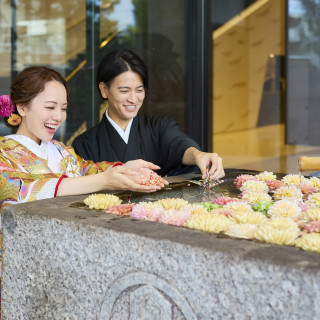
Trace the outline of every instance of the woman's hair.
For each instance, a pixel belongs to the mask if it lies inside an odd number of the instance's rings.
[[[99,64],[97,70],[97,85],[99,89],[100,82],[104,82],[107,86],[109,88],[114,79],[119,75],[124,72],[128,71],[132,71],[138,73],[141,77],[145,88],[149,87],[148,86],[148,72],[146,66],[140,57],[133,52],[129,50],[119,50],[108,53]]]
[[[18,104],[23,104],[28,105],[38,94],[44,90],[46,83],[53,81],[58,81],[65,87],[67,95],[67,102],[69,103],[70,99],[70,95],[69,86],[67,82],[61,75],[61,74],[54,70],[46,67],[40,66],[36,66],[32,67],[29,67],[20,72],[16,79],[13,82],[10,88],[11,90],[11,99],[15,106],[15,110],[14,113],[18,114],[16,106]],[[7,122],[8,118],[4,118],[4,123],[10,127],[13,127]]]

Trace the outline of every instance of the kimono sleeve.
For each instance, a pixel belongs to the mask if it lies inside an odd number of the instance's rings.
[[[78,170],[80,176],[83,176],[95,174],[105,171],[109,168],[118,165],[122,165],[122,163],[120,162],[109,162],[105,161],[101,162],[94,162],[90,160],[85,160],[77,154],[75,152],[73,148],[71,147],[67,147],[68,152],[71,154],[71,157],[68,157],[62,160],[61,167],[63,172],[64,171],[68,176],[68,172],[70,172],[70,168],[72,167],[77,168],[74,170]]]

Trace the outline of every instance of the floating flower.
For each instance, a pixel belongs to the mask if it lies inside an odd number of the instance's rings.
[[[246,192],[241,195],[242,200],[246,201],[251,204],[257,203],[259,201],[263,200],[267,201],[271,201],[272,199],[272,198],[268,193],[262,192]]]
[[[308,179],[311,184],[312,185],[316,187],[320,190],[320,179],[316,177],[312,177]]]
[[[307,201],[305,202],[308,206],[313,207],[320,207],[320,192],[316,193],[314,193],[309,195]]]
[[[268,215],[268,211],[273,204],[274,202],[271,200],[259,200],[251,206],[254,211],[258,211],[262,213],[267,216]]]
[[[318,207],[310,207],[312,208],[308,208],[305,212],[303,212],[299,215],[299,219],[303,220],[308,221],[320,220],[320,208]]]
[[[265,183],[268,187],[270,191],[274,191],[279,188],[285,185],[284,182],[283,182],[279,180],[266,180],[264,181]]]
[[[225,196],[221,197],[220,197],[214,200],[214,204],[217,204],[223,206],[228,203],[230,202],[237,201],[241,201],[241,200],[236,198]]]
[[[123,201],[119,198],[111,194],[92,194],[84,200],[84,203],[91,209],[102,209],[104,210],[109,207],[114,205],[118,205]]]
[[[105,212],[118,215],[130,215],[132,211],[134,205],[136,205],[133,203],[129,203],[131,204],[123,204],[115,205],[108,207],[105,211]]]
[[[292,185],[290,186],[289,185],[281,187],[274,191],[273,197],[277,200],[285,198],[291,198],[302,199],[302,194],[301,190],[296,187],[297,186]]]
[[[320,233],[307,233],[309,234],[305,234],[301,237],[296,240],[295,243],[296,246],[303,249],[303,250],[315,252],[320,252]]]
[[[160,216],[163,212],[163,209],[158,208],[160,207],[153,206],[153,207],[148,205],[148,203],[138,203],[140,204],[136,204],[133,208],[130,216],[133,218],[137,219],[153,221],[158,221],[158,220]]]
[[[223,215],[216,213],[214,213],[210,212],[212,213],[202,214],[196,214],[190,217],[186,223],[185,222],[184,226],[191,229],[195,229],[208,232],[215,233],[226,231],[232,223],[230,220]]]
[[[257,228],[257,225],[255,224],[251,224],[247,223],[245,224],[232,224],[229,228],[225,233],[227,235],[234,237],[248,239],[255,239],[254,234]]]
[[[319,191],[318,187],[316,187],[308,183],[299,183],[294,185],[296,186],[296,187],[301,190],[303,194],[310,194],[315,193]]]
[[[299,206],[297,201],[287,200],[289,199],[284,199],[274,203],[270,208],[268,212],[268,215],[272,217],[295,217],[299,216],[301,212],[301,208]]]
[[[155,202],[160,205],[165,209],[167,210],[172,209],[178,210],[188,205],[189,204],[188,201],[182,199],[176,198],[164,198],[166,199],[161,199]]]
[[[210,202],[199,202],[194,204],[199,205],[200,205],[204,207],[208,212],[213,210],[216,209],[221,208],[222,206],[218,204]]]
[[[233,212],[231,218],[230,216],[230,220],[236,223],[241,224],[253,224],[258,225],[266,221],[267,217],[259,212],[251,211],[235,211],[236,212]]]
[[[228,209],[230,209],[234,211],[253,211],[253,210],[249,204],[243,201],[234,201],[226,204],[223,208]]]
[[[194,215],[195,214],[200,213],[204,214],[208,212],[206,208],[201,205],[195,204],[189,204],[189,205],[183,208],[183,210],[188,212],[190,215]]]
[[[216,213],[221,214],[227,217],[231,217],[234,211],[232,209],[222,208],[220,209],[216,209],[213,211],[212,212]]]
[[[254,235],[256,239],[269,243],[272,243],[282,245],[289,245],[293,244],[295,240],[299,235],[299,229],[297,225],[293,220],[285,218],[276,218],[268,221],[258,227]]]
[[[240,190],[244,192],[266,192],[266,194],[269,190],[268,186],[262,181],[249,180],[245,182],[244,182],[241,187]]]
[[[272,172],[264,171],[264,172],[257,175],[256,176],[258,180],[263,181],[270,180],[268,181],[272,180],[276,180],[276,175]]]
[[[302,231],[305,231],[309,233],[316,232],[320,233],[320,220],[316,221],[311,221],[304,224],[301,228]]]
[[[160,216],[158,221],[162,223],[178,226],[182,226],[190,217],[190,213],[186,211],[182,210],[177,210],[172,209],[168,210],[165,210]]]
[[[282,181],[287,185],[294,185],[298,183],[303,183],[307,181],[308,179],[307,180],[304,176],[296,174],[288,174],[282,178]]]
[[[234,183],[237,189],[240,189],[242,187],[243,183],[249,180],[255,180],[259,179],[257,177],[253,175],[244,174],[239,176],[234,180]]]

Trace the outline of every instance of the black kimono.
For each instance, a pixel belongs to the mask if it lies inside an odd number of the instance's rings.
[[[157,173],[161,175],[173,175],[179,173],[178,171],[182,169],[181,161],[185,151],[190,147],[200,148],[196,142],[182,132],[177,124],[174,120],[164,117],[152,117],[141,115],[137,115],[133,120],[129,137],[128,144],[126,144],[104,114],[103,118],[99,124],[80,135],[75,139],[72,145],[76,153],[86,160],[93,160],[94,162],[107,161],[117,161],[126,162],[130,160],[142,159],[154,163],[162,168]]]

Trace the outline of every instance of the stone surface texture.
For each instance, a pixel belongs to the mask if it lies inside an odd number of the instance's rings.
[[[4,247],[2,289],[2,319],[67,319],[71,320],[108,319],[131,320],[162,319],[317,319],[320,313],[320,255],[301,251],[296,248],[259,243],[255,241],[240,240],[162,224],[111,215],[99,211],[76,208],[72,205],[82,201],[86,196],[76,196],[51,199],[6,207],[3,212],[3,225]]]

